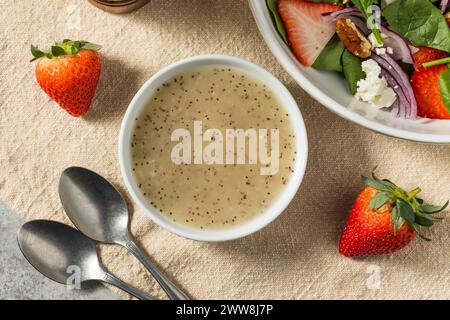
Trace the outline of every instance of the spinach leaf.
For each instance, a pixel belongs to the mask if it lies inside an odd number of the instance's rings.
[[[450,113],[450,69],[447,70],[441,73],[439,80],[440,87],[441,93],[442,98],[447,109]]]
[[[287,36],[287,33],[283,22],[278,12],[278,0],[267,0],[267,6],[269,9],[271,13],[272,18],[275,24],[277,30],[279,34],[283,40],[286,44],[289,44]]]
[[[342,42],[337,35],[334,35],[330,41],[329,41],[316,60],[313,65],[314,68],[321,70],[343,72],[342,68],[341,59],[344,52],[345,48]]]
[[[366,75],[361,66],[363,60],[361,58],[357,57],[347,50],[345,50],[342,56],[342,64],[344,75],[347,81],[349,89],[352,95],[355,95],[357,91],[357,82],[362,79],[366,79]]]
[[[450,52],[450,31],[446,21],[440,10],[436,7],[428,0],[398,0],[385,7],[383,11],[384,16],[391,27],[416,46],[426,46]]]

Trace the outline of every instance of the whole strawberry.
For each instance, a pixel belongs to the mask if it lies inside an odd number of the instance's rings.
[[[57,43],[48,51],[44,52],[40,50],[35,46],[31,45],[31,51],[34,57],[31,61],[38,59],[36,67],[36,79],[43,90],[56,102],[71,115],[76,117],[84,115],[88,110],[95,93],[99,79],[101,70],[101,64],[100,57],[97,51],[102,47],[85,41],[74,41],[67,39]]]
[[[387,179],[380,180],[373,173],[372,178],[362,177],[367,187],[359,194],[347,219],[346,225],[339,244],[339,251],[344,255],[350,257],[387,254],[400,250],[407,245],[418,235],[425,240],[429,240],[420,231],[420,227],[430,227],[436,222],[442,219],[433,215],[444,210],[449,202],[442,206],[436,206],[427,204],[416,195],[422,190],[418,187],[410,192],[406,192]]]

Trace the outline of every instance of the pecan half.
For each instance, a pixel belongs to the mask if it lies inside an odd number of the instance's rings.
[[[350,19],[344,19],[338,19],[336,22],[336,32],[346,48],[352,53],[356,56],[363,58],[367,58],[371,55],[372,45],[370,41]]]
[[[445,18],[446,20],[448,25],[450,26],[450,12],[448,12],[445,14]]]

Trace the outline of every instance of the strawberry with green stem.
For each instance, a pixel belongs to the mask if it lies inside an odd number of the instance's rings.
[[[442,206],[438,206],[426,204],[418,195],[422,189],[416,188],[408,193],[387,179],[379,179],[373,173],[371,178],[362,177],[366,187],[358,196],[347,219],[346,225],[339,244],[339,250],[343,255],[351,257],[392,253],[401,249],[407,245],[415,238],[416,234],[424,240],[430,240],[421,231],[422,227],[428,228],[442,219],[434,215],[443,211],[448,206],[448,202]]]
[[[31,51],[34,58],[31,61],[37,60],[36,68],[35,72],[37,81],[43,90],[68,113],[75,117],[84,115],[88,110],[95,94],[101,71],[101,65],[100,56],[98,52],[101,46],[85,41],[74,41],[66,39],[61,42],[56,43],[47,51],[42,51],[36,46],[31,45]]]

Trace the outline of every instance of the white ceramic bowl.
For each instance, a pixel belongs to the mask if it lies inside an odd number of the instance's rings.
[[[279,36],[274,26],[265,0],[248,0],[257,24],[265,41],[279,62],[284,68],[306,92],[326,107],[340,116],[367,128],[386,135],[415,141],[435,143],[450,143],[450,120],[431,120],[427,119],[409,120],[397,119],[388,112],[383,110],[376,110],[361,102],[356,102],[353,96],[349,93],[343,78],[336,73],[319,71],[312,68],[305,68],[298,62],[288,47]]]
[[[190,239],[206,241],[222,241],[236,239],[253,233],[267,225],[280,215],[294,197],[302,181],[306,167],[308,152],[307,135],[302,116],[294,99],[282,83],[269,73],[260,67],[239,58],[220,55],[207,55],[187,59],[168,66],[149,79],[135,95],[128,108],[122,123],[119,140],[119,158],[121,171],[127,188],[133,199],[155,223],[176,234]],[[224,230],[210,231],[191,228],[178,224],[158,212],[144,197],[140,192],[132,170],[131,151],[131,143],[135,123],[134,119],[140,115],[143,109],[151,98],[158,87],[174,77],[180,74],[199,67],[208,65],[221,65],[241,70],[260,80],[275,92],[289,115],[296,139],[295,143],[297,155],[297,160],[294,165],[294,171],[280,197],[264,213],[248,223]]]

